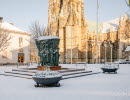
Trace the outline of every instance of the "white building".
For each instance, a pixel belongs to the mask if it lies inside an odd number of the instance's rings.
[[[30,61],[30,38],[31,34],[21,30],[14,26],[13,24],[3,21],[3,19],[1,19],[0,22],[0,30],[2,30],[9,33],[12,38],[10,40],[10,44],[6,50],[0,52],[0,64],[11,64],[22,63],[26,63]]]

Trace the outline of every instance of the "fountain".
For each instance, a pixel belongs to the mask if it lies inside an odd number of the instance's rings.
[[[56,85],[57,87],[58,82],[61,80],[62,76],[59,72],[53,70],[57,70],[61,69],[61,66],[59,66],[59,47],[58,49],[59,41],[60,40],[59,37],[53,36],[42,36],[36,39],[36,44],[39,52],[38,54],[40,57],[40,66],[38,66],[38,70],[39,70],[33,77],[33,78],[36,83],[35,87],[36,85],[36,87],[43,86],[52,86]]]
[[[38,70],[44,70],[49,67],[51,71],[52,70],[58,70],[62,67],[60,66],[59,65],[59,47],[58,49],[59,41],[60,40],[59,37],[53,36],[42,36],[36,39],[36,44],[39,52],[38,54],[40,58],[40,66],[38,66]]]

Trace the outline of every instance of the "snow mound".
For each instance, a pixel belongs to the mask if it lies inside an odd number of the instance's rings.
[[[112,69],[119,68],[119,64],[115,64],[111,63],[113,64],[105,64],[101,67],[103,68]]]
[[[54,39],[61,39],[59,37],[55,36],[41,36],[38,38],[36,39],[40,41],[41,40]]]
[[[44,71],[40,71],[36,73],[33,77],[42,78],[48,78],[61,77],[62,76],[59,72],[55,71],[46,70]]]

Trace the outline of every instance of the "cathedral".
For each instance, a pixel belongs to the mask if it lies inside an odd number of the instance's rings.
[[[47,35],[58,36],[60,37],[60,43],[59,47],[60,51],[60,63],[73,63],[80,62],[95,63],[97,59],[99,63],[100,62],[107,62],[114,61],[118,59],[121,59],[126,58],[125,48],[129,45],[130,45],[130,41],[129,37],[130,33],[130,24],[129,26],[130,21],[128,16],[123,17],[125,18],[120,17],[120,18],[116,24],[111,23],[111,26],[118,29],[115,30],[111,29],[107,29],[106,33],[102,32],[104,30],[105,24],[103,24],[103,28],[101,32],[98,33],[98,37],[96,39],[96,33],[94,32],[89,32],[88,27],[88,25],[84,15],[84,0],[49,0],[48,11],[48,20]]]

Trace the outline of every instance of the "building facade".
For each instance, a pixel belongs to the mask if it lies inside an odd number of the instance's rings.
[[[87,48],[88,46],[87,55],[89,56],[87,56],[89,64],[90,63],[95,63],[96,61],[96,59],[98,59],[98,62],[109,62],[114,61],[120,59],[128,59],[128,55],[125,51],[125,50],[130,44],[130,23],[129,23],[130,21],[128,15],[127,15],[123,17],[122,17],[112,20],[102,23],[101,30],[98,34],[98,57],[99,58],[95,58],[96,52],[96,33],[94,32],[89,32],[88,35],[89,33],[87,40],[88,40],[88,44]]]
[[[48,16],[48,31],[49,35],[58,36],[60,37],[60,46],[59,44],[60,50],[60,61],[61,63],[66,62],[78,62],[84,60],[85,60],[86,46],[85,41],[86,43],[87,35],[87,26],[84,15],[84,0],[49,0]]]
[[[91,63],[95,63],[98,58],[98,62],[106,62],[114,61],[118,59],[123,59],[125,58],[125,54],[124,49],[125,51],[126,46],[130,45],[128,35],[130,35],[129,20],[128,16],[127,16],[116,19],[102,23],[102,28],[99,29],[98,35],[96,38],[96,33],[94,32],[90,32],[89,29],[89,25],[87,25],[87,22],[84,16],[84,0],[49,0],[48,13],[48,24],[47,35],[59,36],[60,38],[60,46],[59,44],[60,52],[60,62],[62,63],[66,62],[67,63],[86,62]]]
[[[8,35],[12,38],[9,41],[9,46],[5,50],[0,52],[0,64],[13,64],[22,63],[26,63],[30,61],[30,38],[31,34],[23,31],[19,29],[16,27],[11,23],[6,22],[1,19],[0,22],[0,32],[5,32],[3,33],[10,34]]]

